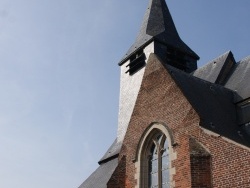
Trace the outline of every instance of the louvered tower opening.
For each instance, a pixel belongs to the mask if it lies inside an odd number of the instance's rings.
[[[131,56],[130,61],[130,63],[125,67],[128,67],[128,71],[127,69],[126,73],[130,73],[128,74],[132,75],[134,74],[141,69],[146,65],[146,60],[145,62],[146,58],[145,53],[144,54],[143,49],[139,51],[135,54]]]

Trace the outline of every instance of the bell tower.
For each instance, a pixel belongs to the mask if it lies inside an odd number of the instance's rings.
[[[181,40],[174,24],[173,20],[166,3],[165,0],[150,0],[149,5],[144,16],[140,30],[134,44],[130,47],[125,55],[118,64],[121,66],[120,93],[119,112],[118,127],[117,142],[122,142],[126,132],[134,107],[141,84],[144,72],[144,68],[151,53],[155,53],[163,62],[188,73],[192,72],[197,69],[197,60],[199,60],[199,56],[193,51]]]

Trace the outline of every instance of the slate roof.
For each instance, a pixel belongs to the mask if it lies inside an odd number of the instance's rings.
[[[200,126],[201,126],[218,134],[242,144],[246,146],[250,147],[250,136],[247,131],[245,127],[238,126],[237,115],[236,107],[234,103],[237,98],[238,100],[238,94],[235,92],[224,87],[220,85],[216,84],[197,78],[190,74],[184,72],[162,62],[166,69],[171,75],[174,80],[190,103],[199,115],[201,119]]]
[[[229,51],[225,53],[217,58],[216,58],[209,62],[205,65],[193,72],[193,75],[204,80],[214,83],[220,83],[224,81],[223,78],[229,76],[224,74],[229,74],[229,71],[230,73],[232,68],[235,64],[235,61],[233,55],[231,51]],[[230,60],[231,58],[231,62]]]
[[[79,188],[104,188],[108,187],[106,185],[118,164],[118,159],[119,153],[121,149],[121,144],[123,143],[117,143],[117,139],[115,139],[115,140],[113,143],[104,155],[100,160],[99,162],[98,162],[100,166],[95,170],[95,172],[90,175],[82,184]]]
[[[113,159],[111,158],[116,158],[118,156],[121,149],[122,143],[120,142],[121,143],[117,143],[117,139],[115,139],[115,141],[113,143],[104,155],[100,160],[98,163],[101,164],[107,161],[108,160]]]
[[[242,98],[240,99],[245,99],[250,98],[250,56],[247,57],[239,62],[237,64],[234,71],[225,85],[226,88],[237,91],[238,95]]]
[[[177,31],[170,13],[166,3],[165,0],[150,0],[149,6],[145,14],[141,28],[139,33],[136,39],[134,44],[130,47],[126,54],[121,60],[118,65],[122,65],[125,62],[135,53],[139,50],[144,47],[152,41],[155,40],[167,45],[174,47],[188,54],[198,60],[199,56],[186,45],[180,38]]]
[[[116,168],[118,164],[118,158],[115,158],[107,162],[100,165],[99,168],[97,168],[95,172],[90,175],[83,183],[79,188],[107,188],[107,184],[111,176]]]
[[[202,67],[193,72],[192,75],[198,78],[214,83],[222,85],[229,89],[234,91],[237,92],[238,96],[235,101],[235,102],[239,102],[246,99],[250,98],[250,56],[247,57],[237,63],[235,61],[233,55],[231,51],[225,53],[217,58],[214,59]]]

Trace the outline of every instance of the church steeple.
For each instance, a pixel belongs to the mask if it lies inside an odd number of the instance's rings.
[[[196,67],[196,62],[200,57],[193,51],[183,42],[179,36],[172,18],[166,3],[165,0],[150,0],[148,9],[145,14],[141,28],[139,33],[136,39],[134,44],[130,47],[126,54],[122,59],[118,65],[122,65],[134,55],[144,48],[146,46],[153,41],[155,42],[155,53],[162,58],[165,62],[175,66],[175,64],[185,64],[180,57],[182,57],[187,61],[186,65],[177,65],[177,68],[183,69],[191,69],[185,71],[189,72],[193,71]],[[168,49],[164,48],[166,53],[165,56],[162,48],[164,45]],[[177,57],[173,57],[177,54],[179,56],[176,61],[175,58]]]
[[[143,78],[146,64],[151,53],[156,54],[160,58],[162,62],[189,73],[197,69],[197,61],[199,58],[180,38],[177,31],[167,6],[165,0],[149,0],[149,6],[145,14],[140,31],[133,45],[129,49],[126,55],[122,59],[119,64],[121,67],[120,92],[119,111],[117,139],[118,143],[122,142],[127,130],[137,98]]]

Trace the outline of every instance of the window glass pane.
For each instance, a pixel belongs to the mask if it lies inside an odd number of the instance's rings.
[[[162,156],[169,156],[169,152],[168,148],[165,148],[163,149],[164,153],[163,151]]]
[[[153,144],[151,148],[151,152],[149,160],[149,173],[156,172],[158,171],[158,158],[157,151],[157,147]]]
[[[152,144],[152,146],[150,150],[150,154],[149,163],[148,162],[149,166],[148,168],[149,170],[149,178],[148,182],[149,184],[149,188],[154,188],[158,187],[158,175],[159,171],[158,166],[158,157],[157,146],[154,144]]]
[[[151,172],[158,172],[158,159],[154,159],[156,160],[152,160],[151,164],[152,164],[151,168]]]
[[[149,175],[149,188],[158,187],[158,173],[153,173]]]
[[[155,144],[153,144],[150,150],[150,154],[152,157],[153,158],[157,158],[157,148]]]
[[[170,179],[169,170],[170,166],[169,161],[169,145],[168,141],[164,135],[162,134],[157,134],[159,135],[155,135],[154,139],[152,139],[151,145],[149,153],[150,153],[150,157],[148,159],[148,188],[158,188],[160,184],[163,188],[170,188],[170,183],[169,185]],[[161,176],[160,181],[161,179],[161,182],[157,182],[159,181],[159,177],[157,176]]]
[[[158,159],[158,157],[157,153],[154,153],[152,156],[152,160]]]
[[[163,156],[164,155],[169,155],[169,144],[167,139],[166,139],[163,146],[164,150]]]
[[[166,170],[162,171],[162,184],[170,183],[169,182],[169,170]]]
[[[169,173],[169,149],[168,140],[166,139],[164,143],[163,150],[164,148],[161,159],[162,161],[161,160],[162,168],[161,166],[162,174],[162,188],[166,188],[169,187],[170,176]]]
[[[163,137],[162,133],[161,136],[160,134],[157,138],[157,142],[160,143]]]
[[[158,173],[154,173],[153,175],[152,173],[152,183],[151,187],[156,187],[158,184]]]
[[[162,188],[170,188],[170,185],[168,184],[164,184],[163,183]]]
[[[148,165],[148,170],[149,174],[152,173],[152,162],[149,158]]]
[[[150,149],[150,154],[153,154],[155,149],[155,144],[152,144],[151,148]]]
[[[169,167],[169,151],[167,138],[164,143],[163,151],[164,151],[162,154],[162,170],[170,168]]]
[[[169,169],[169,160],[168,156],[163,156],[162,159],[162,170]]]

